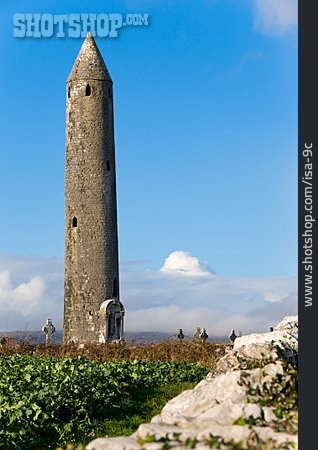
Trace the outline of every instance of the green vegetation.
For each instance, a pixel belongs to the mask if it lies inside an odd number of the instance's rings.
[[[102,424],[103,428],[99,434],[105,437],[105,429],[108,436],[117,436],[130,435],[135,432],[140,424],[149,422],[153,416],[159,414],[168,400],[180,394],[183,390],[192,389],[197,383],[195,382],[171,382],[173,383],[139,391],[137,396],[135,398],[135,403],[130,407],[128,411],[119,411],[114,418],[108,419]]]
[[[75,358],[60,358],[38,357],[16,354],[12,356],[0,356],[0,449],[47,449],[65,445],[69,442],[85,444],[97,436],[130,434],[143,422],[159,412],[168,399],[173,397],[183,390],[188,389],[205,376],[208,370],[199,365],[182,362],[144,362],[137,360],[132,362],[120,361],[96,362],[81,357]]]
[[[269,382],[261,382],[256,386],[252,386],[250,382],[245,379],[245,372],[242,373],[241,384],[247,388],[248,402],[257,403],[261,406],[271,407],[277,419],[272,425],[275,431],[282,431],[294,434],[298,433],[298,369],[297,364],[283,362],[283,374],[277,374],[275,378]],[[264,419],[253,419],[252,417],[248,420],[240,418],[234,423],[238,425],[246,425],[246,424],[262,426],[266,424]],[[261,376],[266,377],[266,368],[261,368]]]

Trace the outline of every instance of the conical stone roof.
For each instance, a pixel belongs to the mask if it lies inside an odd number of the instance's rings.
[[[74,63],[73,67],[67,80],[67,82],[77,80],[88,80],[92,79],[101,80],[107,80],[112,81],[104,61],[93,37],[91,33],[88,33],[77,57]]]

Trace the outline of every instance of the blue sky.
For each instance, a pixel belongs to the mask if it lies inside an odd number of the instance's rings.
[[[62,14],[73,13],[149,13],[149,27],[125,27],[116,39],[96,39],[114,82],[119,234],[123,281],[128,270],[131,283],[143,274],[159,272],[168,256],[175,251],[184,252],[180,264],[191,253],[202,266],[206,260],[219,277],[247,279],[281,279],[283,284],[297,273],[297,2],[293,0],[228,0],[168,1],[152,0],[100,1],[29,1],[9,1],[0,7],[2,69],[1,73],[2,99],[1,103],[2,145],[0,155],[0,269],[9,270],[12,282],[5,278],[3,292],[19,287],[16,283],[31,283],[12,260],[61,261],[63,256],[63,181],[65,141],[65,82],[82,43],[80,38],[18,39],[13,37],[12,15],[17,12]],[[29,277],[44,276],[41,269],[28,273]],[[283,289],[285,297],[296,291],[294,283],[290,290]],[[132,286],[124,292],[129,298]]]

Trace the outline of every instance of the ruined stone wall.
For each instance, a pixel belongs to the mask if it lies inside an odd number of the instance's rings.
[[[81,342],[98,341],[99,329],[99,308],[104,300],[119,297],[118,258],[115,159],[113,125],[113,97],[111,80],[100,79],[80,80],[67,81],[66,92],[66,152],[65,175],[65,272],[64,303],[64,325],[63,336],[64,342],[72,340]]]

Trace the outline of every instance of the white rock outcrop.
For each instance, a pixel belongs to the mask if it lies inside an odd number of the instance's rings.
[[[149,424],[142,424],[131,437],[109,438],[102,438],[92,441],[85,449],[90,450],[158,450],[169,448],[176,450],[190,448],[205,450],[211,448],[228,449],[233,448],[234,444],[240,444],[242,449],[259,448],[270,450],[279,449],[297,449],[297,435],[280,431],[275,431],[274,426],[277,420],[273,407],[261,406],[255,398],[254,404],[248,396],[247,387],[257,393],[260,386],[270,386],[276,381],[284,376],[284,363],[289,362],[296,364],[298,348],[298,320],[297,315],[283,318],[273,332],[253,334],[237,338],[233,348],[218,362],[216,370],[210,372],[194,389],[183,392],[166,404],[160,414],[154,417]],[[153,441],[149,443],[149,435]]]
[[[257,357],[257,353],[261,356],[262,350],[267,354],[271,349],[271,355],[274,356],[275,351],[278,358],[282,358],[288,361],[293,361],[298,353],[298,316],[289,316],[284,318],[272,332],[264,333],[255,333],[235,339],[233,351],[241,349],[240,353],[244,354],[244,345],[248,357],[248,353],[254,353],[253,358]]]

